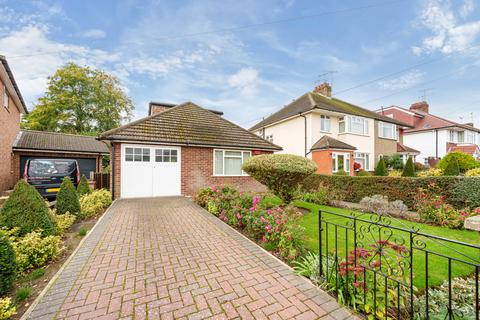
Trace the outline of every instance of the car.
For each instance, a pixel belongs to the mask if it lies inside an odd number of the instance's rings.
[[[47,159],[40,158],[38,159],[30,159],[26,161],[24,172],[24,180],[28,183],[36,188],[42,197],[53,200],[60,189],[60,186],[64,178],[68,176],[76,188],[80,180],[80,169],[77,161],[73,159],[61,159],[57,158]]]

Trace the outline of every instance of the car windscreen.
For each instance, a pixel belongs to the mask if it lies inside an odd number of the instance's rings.
[[[56,175],[60,175],[64,176],[69,175],[75,170],[76,164],[74,160],[38,159],[32,159],[29,164],[28,173],[29,176],[35,177]]]

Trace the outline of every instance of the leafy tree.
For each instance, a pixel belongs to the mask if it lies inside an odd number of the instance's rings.
[[[246,172],[261,183],[267,186],[271,191],[285,202],[290,203],[293,199],[295,192],[302,181],[307,177],[313,174],[317,169],[317,165],[312,160],[299,156],[287,154],[266,154],[253,157],[245,161],[242,168]]]
[[[448,162],[443,174],[445,176],[456,176],[460,175],[460,170],[458,160],[455,158],[450,158],[448,161]]]
[[[117,78],[100,70],[83,67],[71,63],[57,70],[49,80],[47,90],[44,96],[40,98],[32,111],[26,117],[22,126],[28,129],[83,134],[96,134],[119,126],[123,120],[130,119],[133,107],[132,101],[126,96]]]
[[[387,176],[388,173],[387,173],[385,161],[384,162],[383,156],[379,161],[376,168],[375,167],[374,175],[377,176]]]
[[[454,151],[456,152],[451,152],[449,153],[440,160],[437,164],[438,168],[445,170],[452,159],[455,159],[458,165],[460,172],[460,173],[464,173],[469,170],[480,166],[480,163],[472,156],[468,154],[462,152]]]
[[[79,196],[90,193],[91,191],[88,181],[85,176],[86,175],[82,175],[79,183],[77,187],[77,192]]]
[[[11,289],[16,278],[16,259],[14,250],[7,236],[0,231],[0,296],[7,293]]]
[[[61,185],[60,190],[57,195],[56,200],[56,204],[55,206],[58,214],[64,214],[68,212],[72,214],[78,214],[80,211],[80,205],[78,196],[74,186],[69,177],[67,175],[64,179]]]
[[[56,234],[57,230],[55,222],[49,213],[48,208],[44,200],[35,188],[26,183],[24,180],[19,180],[12,193],[4,204],[0,211],[0,225],[9,228],[19,227],[19,235],[21,236],[38,229],[42,229],[42,235],[45,236]]]
[[[406,163],[403,171],[402,174],[403,177],[414,177],[415,175],[415,166],[412,157],[409,157]]]

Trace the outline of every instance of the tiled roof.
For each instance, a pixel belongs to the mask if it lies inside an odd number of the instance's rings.
[[[421,152],[417,150],[410,147],[404,145],[398,142],[397,143],[397,152],[402,153],[419,153]]]
[[[448,152],[452,152],[457,151],[472,155],[480,153],[480,150],[478,146],[473,144],[469,145],[454,145],[449,148]]]
[[[109,152],[109,146],[104,142],[96,140],[96,138],[92,136],[75,135],[71,134],[37,131],[23,130],[25,131],[20,131],[13,145],[13,150],[51,151],[56,151],[88,153],[99,153],[108,154]]]
[[[320,109],[329,111],[358,116],[375,119],[381,121],[397,124],[406,127],[410,127],[409,125],[400,121],[382,115],[370,110],[357,106],[336,98],[329,98],[314,92],[308,92],[303,95],[294,101],[255,125],[250,130],[250,131],[259,129],[277,122],[302,113],[316,109]]]
[[[326,135],[325,135],[319,139],[312,147],[311,150],[341,149],[350,150],[356,150],[357,148],[346,143],[338,140]]]
[[[420,116],[415,121],[415,127],[411,129],[406,129],[405,133],[421,131],[436,129],[449,128],[459,127],[460,128],[473,131],[480,132],[480,129],[468,125],[462,124],[449,120],[433,115],[429,113],[423,113],[415,111],[411,111]]]
[[[99,139],[106,140],[114,140],[142,142],[177,144],[178,145],[196,145],[218,147],[245,148],[264,150],[279,150],[283,149],[250,132],[212,112],[198,106],[190,102],[187,102],[168,109],[164,112],[135,121],[123,126],[103,133],[99,135]]]

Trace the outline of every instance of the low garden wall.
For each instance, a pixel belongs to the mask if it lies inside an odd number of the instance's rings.
[[[324,175],[314,174],[305,180],[302,185],[302,188],[307,191],[312,191],[316,190],[321,186],[328,188],[333,198],[337,200],[342,200],[352,202],[360,202],[364,197],[376,195],[382,195],[386,196],[391,200],[402,200],[409,208],[413,208],[414,198],[419,189],[426,189],[431,184],[437,185],[445,198],[445,201],[458,207],[464,206],[464,204],[458,201],[453,194],[454,187],[461,181],[469,179],[480,179],[479,177],[452,177],[448,176],[432,177],[417,177],[413,178],[407,177],[362,176],[357,177],[347,176]]]

